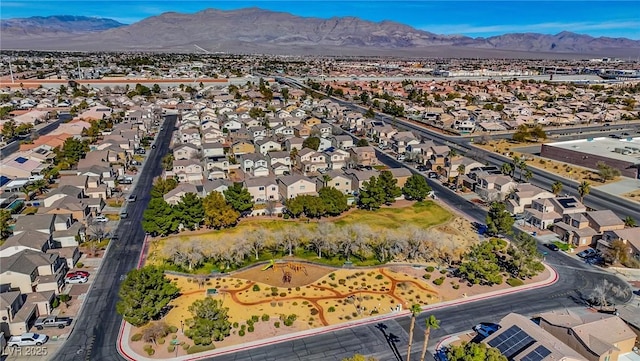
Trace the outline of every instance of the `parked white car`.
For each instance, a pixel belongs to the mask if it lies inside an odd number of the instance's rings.
[[[103,215],[102,215],[95,217],[93,220],[94,223],[105,223],[109,221],[109,219]]]
[[[82,284],[87,282],[89,278],[79,274],[77,274],[70,277],[66,277],[65,279],[65,283],[70,284]]]
[[[16,336],[11,336],[7,344],[10,347],[37,346],[40,346],[48,341],[48,337],[49,336],[35,333],[23,333],[22,335]]]

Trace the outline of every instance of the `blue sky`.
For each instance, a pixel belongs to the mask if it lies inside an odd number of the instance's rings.
[[[565,30],[597,36],[627,37],[640,40],[640,1],[572,1],[568,0],[550,1],[454,1],[450,0],[436,1],[380,1],[376,0],[358,1],[345,0],[341,1],[308,0],[300,1],[173,1],[163,0],[129,1],[125,0],[105,1],[71,0],[23,1],[1,0],[0,5],[0,19],[19,17],[58,15],[77,15],[107,17],[126,23],[132,23],[147,17],[170,11],[191,13],[210,8],[225,10],[253,7],[286,12],[301,16],[327,18],[335,16],[354,16],[373,21],[391,20],[407,24],[420,29],[440,34],[459,34],[476,37],[484,37],[513,32],[534,32],[553,34]]]

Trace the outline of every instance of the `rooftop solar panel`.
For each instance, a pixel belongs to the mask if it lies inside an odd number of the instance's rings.
[[[17,162],[20,164],[26,163],[25,162],[29,159],[22,157],[18,157],[14,160]]]
[[[541,361],[549,355],[551,354],[551,350],[550,352],[545,346],[540,345],[533,350],[522,358],[521,361]]]
[[[507,359],[512,360],[512,357],[518,354],[535,343],[535,340],[525,332],[517,326],[514,325],[500,334],[488,343],[492,347],[497,348]]]

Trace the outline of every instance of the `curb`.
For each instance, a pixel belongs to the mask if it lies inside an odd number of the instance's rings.
[[[284,342],[346,329],[355,326],[361,326],[410,315],[410,311],[406,310],[401,312],[388,314],[351,322],[309,330],[296,332],[291,334],[229,346],[207,352],[200,355],[184,355],[170,358],[171,360],[192,361],[206,359],[217,356],[229,354]],[[545,267],[550,273],[549,277],[545,280],[530,285],[504,290],[495,291],[466,298],[443,302],[431,305],[426,305],[422,307],[422,312],[436,310],[465,304],[520,292],[532,290],[549,286],[557,282],[559,278],[558,273],[551,267],[543,263]],[[127,351],[133,353],[128,344],[131,326],[123,320],[120,329],[118,337],[117,346],[118,353],[127,360],[134,361],[146,361],[169,360],[167,359],[154,359],[135,354],[135,357],[128,354]]]

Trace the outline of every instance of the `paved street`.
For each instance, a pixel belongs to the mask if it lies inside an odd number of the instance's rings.
[[[93,280],[93,285],[81,313],[77,318],[75,327],[64,346],[54,355],[49,359],[58,361],[85,360],[116,360],[121,359],[116,351],[116,341],[122,318],[114,312],[119,286],[128,271],[136,267],[144,237],[144,233],[140,225],[142,214],[149,200],[149,194],[153,178],[160,174],[160,163],[161,159],[167,151],[171,135],[177,116],[167,116],[165,123],[165,130],[161,131],[157,141],[158,147],[150,152],[143,169],[139,174],[135,191],[138,195],[137,201],[128,205],[129,217],[120,221],[117,232],[120,238],[115,242],[111,242],[102,267],[100,271]]]

